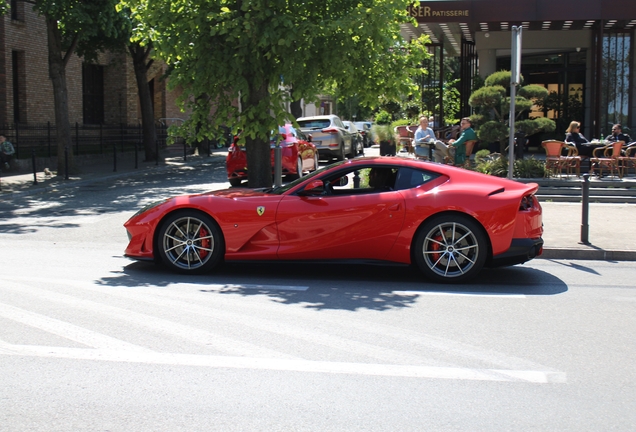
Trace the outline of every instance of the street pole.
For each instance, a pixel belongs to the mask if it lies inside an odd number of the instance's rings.
[[[514,163],[515,135],[515,111],[516,87],[520,84],[521,44],[521,38],[522,26],[512,26],[511,55],[511,70],[510,93],[510,102],[509,121],[510,125],[508,155],[509,161],[508,176],[509,180],[513,178]]]
[[[274,150],[275,167],[274,172],[275,173],[274,178],[274,186],[279,188],[282,184],[282,149],[279,142],[277,140]],[[299,177],[303,175],[300,172]],[[300,154],[297,156],[300,157]]]

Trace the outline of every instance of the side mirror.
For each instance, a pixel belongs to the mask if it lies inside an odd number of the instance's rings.
[[[344,186],[348,185],[349,178],[347,177],[349,176],[344,176],[337,180],[337,186]]]
[[[313,140],[313,136],[310,134],[307,135],[307,140],[308,142],[312,142]]]
[[[299,196],[318,196],[323,194],[325,189],[324,188],[324,184],[322,180],[313,180],[307,184],[303,190],[299,192]]]

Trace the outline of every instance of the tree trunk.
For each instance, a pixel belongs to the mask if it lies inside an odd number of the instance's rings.
[[[290,104],[290,110],[295,119],[297,119],[302,116],[302,110],[301,101],[300,100],[296,101],[295,101]]]
[[[142,119],[143,141],[143,145],[145,157],[145,161],[155,160],[158,156],[156,153],[156,142],[157,138],[156,129],[154,121],[154,114],[151,94],[147,79],[147,72],[148,68],[146,63],[150,47],[145,48],[136,43],[128,47],[133,60],[134,71],[137,84]]]
[[[54,97],[57,150],[57,175],[68,174],[73,173],[77,171],[74,161],[71,136],[71,130],[69,118],[67,86],[65,71],[66,63],[65,59],[62,55],[61,38],[59,30],[57,26],[57,20],[46,16],[48,51],[49,75],[52,81]],[[66,164],[65,152],[68,151],[68,168]],[[66,56],[71,56],[70,51]]]
[[[266,141],[261,138],[254,138],[246,137],[246,146],[248,173],[248,187],[252,188],[261,187],[272,187],[272,170],[269,140]],[[258,106],[262,100],[269,97],[268,88],[268,84],[264,83],[257,88],[251,88],[247,103],[247,106],[253,107]]]

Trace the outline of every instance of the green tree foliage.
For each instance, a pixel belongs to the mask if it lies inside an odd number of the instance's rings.
[[[508,143],[510,119],[509,120],[510,102],[509,92],[511,73],[507,71],[499,71],[488,76],[485,81],[484,86],[475,90],[469,98],[469,104],[476,109],[476,114],[472,118],[474,124],[477,128],[477,133],[480,140],[487,142],[499,142],[502,154]],[[529,135],[540,132],[552,132],[556,128],[553,120],[544,117],[532,118],[516,121],[521,115],[530,111],[533,105],[542,105],[548,96],[547,88],[537,85],[528,85],[518,88],[515,100],[515,129]]]
[[[246,144],[250,187],[268,186],[272,183],[269,151],[269,133],[290,118],[286,104],[302,98],[313,100],[318,93],[330,88],[342,98],[356,95],[362,105],[376,106],[413,90],[412,81],[407,78],[420,71],[421,60],[427,55],[422,38],[407,44],[400,36],[399,25],[410,20],[406,13],[408,0],[302,0],[122,0],[123,4],[131,8],[134,19],[140,24],[135,27],[137,37],[152,39],[156,51],[170,67],[170,85],[183,91],[180,101],[185,109],[193,112],[184,127],[199,137],[218,135],[221,125],[230,125],[236,133],[239,129]]]
[[[108,49],[112,49],[116,44],[118,34],[123,31],[128,31],[126,21],[121,20],[115,9],[116,0],[34,0],[34,9],[45,18],[47,31],[48,57],[49,75],[52,81],[54,95],[57,150],[57,165],[59,174],[61,168],[65,166],[65,147],[71,149],[71,131],[68,108],[68,97],[66,79],[66,66],[72,55],[76,54],[83,57],[87,61],[94,60],[99,52]],[[71,171],[75,169],[72,152],[68,152]]]

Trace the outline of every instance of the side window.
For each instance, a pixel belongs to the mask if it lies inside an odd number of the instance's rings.
[[[438,175],[426,171],[403,167],[399,170],[394,186],[395,190],[401,190],[413,188],[421,185],[439,176]]]
[[[397,170],[389,167],[368,167],[355,170],[343,171],[324,180],[329,182],[329,186],[330,190],[333,195],[351,195],[376,193],[395,190],[395,185],[397,174]]]
[[[335,118],[334,120],[334,124],[339,127],[345,129],[345,127],[341,120],[339,118]]]

